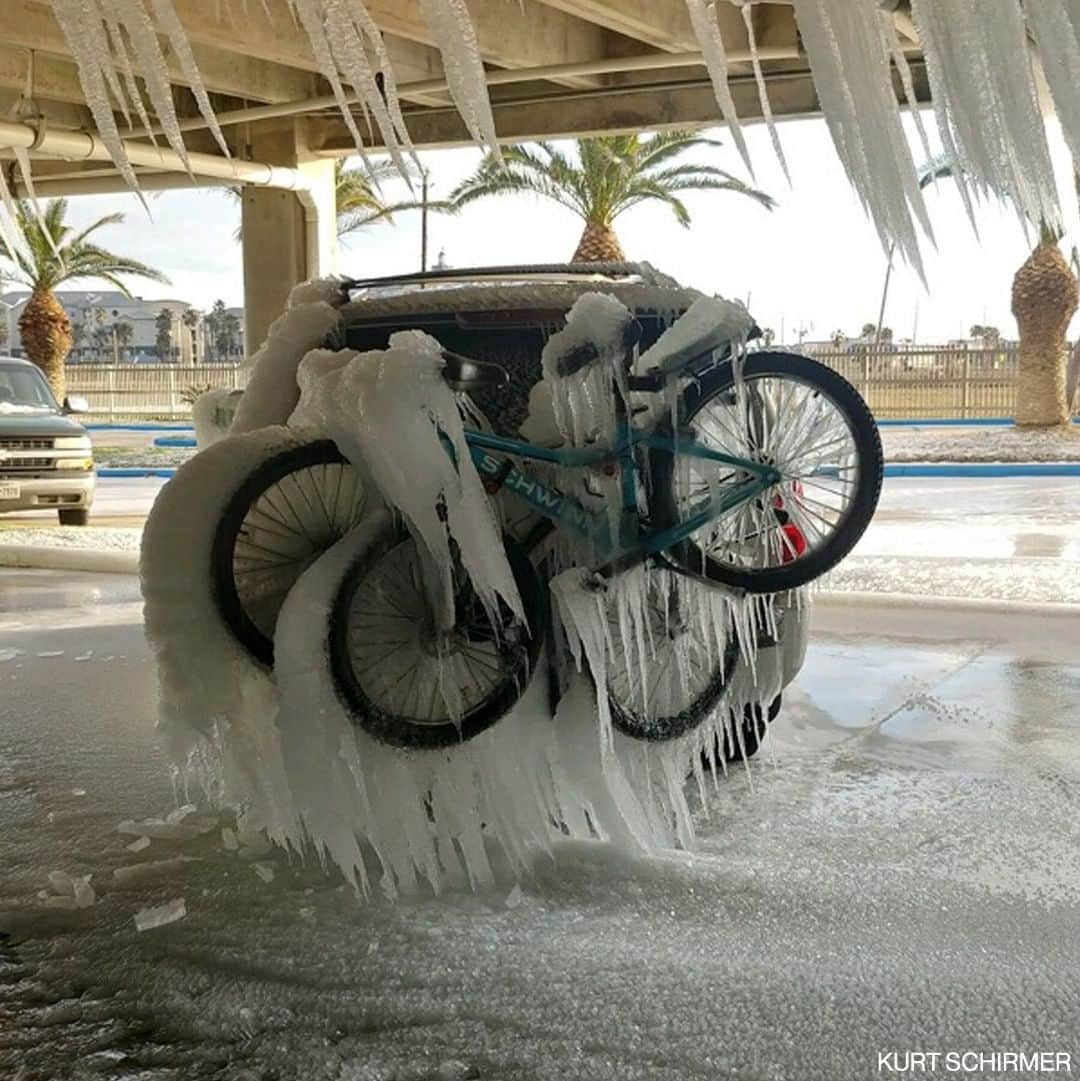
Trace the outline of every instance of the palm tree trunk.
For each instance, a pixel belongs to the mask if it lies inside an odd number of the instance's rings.
[[[571,262],[620,262],[626,259],[614,230],[609,226],[591,222],[587,222]]]
[[[1078,304],[1078,283],[1055,241],[1045,237],[1015,276],[1012,292],[1012,311],[1017,320],[1020,340],[1020,355],[1017,382],[1016,422],[1018,426],[1049,427],[1068,423],[1069,413],[1066,395],[1066,330]]]
[[[71,324],[66,312],[50,289],[34,289],[19,320],[22,343],[27,356],[42,369],[58,401],[62,403],[66,393],[65,361],[72,345]]]

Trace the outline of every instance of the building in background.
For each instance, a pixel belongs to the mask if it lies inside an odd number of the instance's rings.
[[[186,301],[171,299],[147,299],[128,297],[117,291],[96,291],[58,291],[56,295],[72,322],[73,346],[67,363],[137,364],[164,363],[185,366],[218,362],[236,362],[243,357],[243,308],[224,309],[238,327],[235,348],[210,335],[205,316]],[[30,294],[24,290],[0,294],[0,353],[20,357],[23,353],[18,322]],[[217,355],[224,346],[225,355]]]

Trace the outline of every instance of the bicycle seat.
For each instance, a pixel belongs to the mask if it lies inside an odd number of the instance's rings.
[[[442,355],[444,359],[443,378],[454,391],[467,391],[486,386],[507,386],[510,381],[510,374],[501,366],[494,363],[476,361],[444,350]]]
[[[729,354],[733,340],[741,338],[752,340],[760,336],[761,332],[740,305],[712,298],[702,298],[694,303],[688,311],[661,336],[639,359],[640,370],[656,369],[662,373],[670,375],[681,371],[699,360],[709,363],[717,349]]]

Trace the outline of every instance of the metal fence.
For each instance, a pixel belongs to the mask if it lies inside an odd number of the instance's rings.
[[[967,349],[947,346],[903,347],[855,345],[844,348],[808,348],[808,352],[852,381],[878,417],[911,419],[1005,417],[1013,415],[1018,352],[1014,342],[995,349]],[[243,389],[250,370],[237,365],[208,365],[193,367],[158,365],[131,365],[119,366],[83,364],[68,366],[68,392],[88,398],[93,419],[111,421],[146,419],[189,419],[191,401],[197,394],[211,387]]]
[[[816,358],[839,372],[860,391],[876,417],[909,419],[1011,417],[1014,413],[1018,350],[1017,343],[1006,343],[997,348],[970,349],[953,346],[907,346],[903,347],[854,345],[843,348],[818,348],[808,349]]]
[[[85,396],[90,406],[90,418],[99,421],[149,420],[158,419],[179,420],[190,419],[192,400],[209,388],[242,389],[246,384],[250,369],[237,365],[206,365],[190,367],[167,365],[113,365],[79,364],[67,367],[67,388],[69,395]]]

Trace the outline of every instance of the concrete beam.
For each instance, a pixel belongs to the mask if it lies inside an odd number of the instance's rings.
[[[660,4],[652,0],[540,0],[544,5],[590,22],[665,51],[694,51],[698,46],[685,5],[681,0]],[[740,34],[745,42],[741,18],[733,8],[723,7],[721,11],[721,31],[727,43],[729,30]]]
[[[592,59],[608,55],[618,46],[618,39],[605,29],[583,19],[552,10],[537,0],[512,0],[508,3],[483,1],[469,6],[476,31],[480,52],[484,60],[501,67],[525,67]],[[431,30],[422,16],[417,0],[367,0],[366,5],[371,15],[385,32],[427,45],[437,45]],[[592,85],[596,80],[586,77],[562,80],[568,85]]]
[[[234,28],[231,41],[222,47],[208,46],[193,40],[193,53],[205,84],[209,90],[262,102],[280,102],[294,100],[321,92],[321,83],[308,72],[264,61],[246,50],[246,39]],[[68,45],[48,5],[40,0],[1,0],[0,5],[0,40],[8,47],[13,46],[61,58],[71,58]],[[163,38],[162,44],[170,80],[185,85],[183,73]]]
[[[547,95],[526,100],[500,102],[493,105],[497,135],[503,143],[543,138],[578,137],[600,134],[669,128],[718,126],[722,124],[709,82],[702,78],[679,83]],[[810,72],[806,69],[774,74],[769,81],[770,104],[776,117],[820,116],[820,107]],[[416,146],[445,147],[473,145],[458,114],[450,109],[413,112],[407,119]],[[736,76],[729,81],[740,118],[750,123],[761,117],[757,87],[752,76]],[[312,147],[321,153],[342,154],[350,144],[342,124],[319,120],[313,124]],[[918,100],[929,101],[929,89],[922,62],[914,62],[912,66]],[[898,98],[901,88],[896,78]]]

